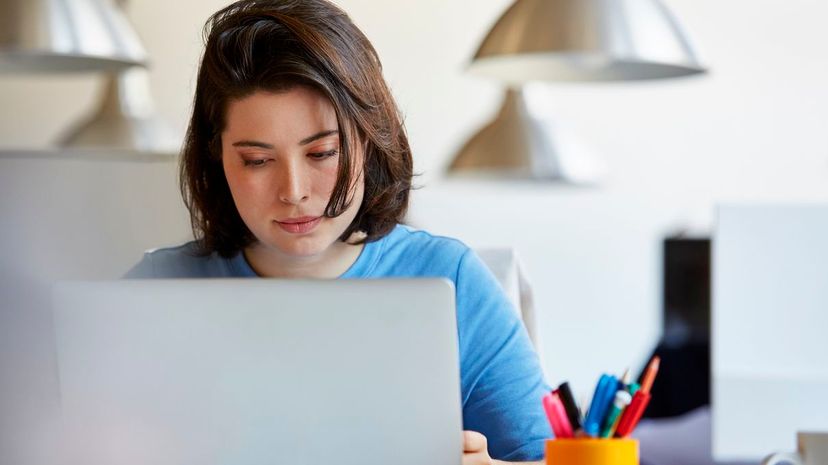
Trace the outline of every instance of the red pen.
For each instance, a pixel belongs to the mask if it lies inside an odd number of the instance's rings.
[[[640,388],[634,395],[631,403],[624,411],[619,421],[615,434],[616,437],[624,438],[630,435],[639,421],[651,398],[650,391],[659,367],[660,358],[655,355],[648,365],[645,371]]]
[[[543,397],[543,405],[548,419],[556,438],[573,438],[573,431],[562,402],[557,393],[550,393]]]

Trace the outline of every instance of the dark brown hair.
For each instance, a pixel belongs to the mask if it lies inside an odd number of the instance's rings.
[[[344,241],[358,230],[368,234],[362,241],[374,241],[386,235],[404,216],[407,209],[412,177],[412,158],[401,115],[382,75],[381,63],[373,46],[342,10],[325,0],[241,0],[217,12],[208,20],[204,30],[205,47],[198,75],[192,115],[184,145],[180,167],[180,185],[184,201],[190,213],[192,228],[202,253],[216,252],[225,258],[233,255],[256,240],[239,215],[227,184],[221,161],[221,139],[228,103],[260,91],[282,92],[298,85],[311,86],[328,98],[334,107],[339,124],[340,154],[336,184],[324,213],[326,217],[337,217],[349,207],[353,169],[352,165],[354,145],[349,136],[355,135],[366,145],[362,170],[365,182],[365,195],[354,220],[339,239]]]

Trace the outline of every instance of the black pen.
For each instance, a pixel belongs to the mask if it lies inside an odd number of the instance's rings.
[[[570,389],[568,382],[562,382],[554,392],[558,394],[562,402],[568,418],[573,430],[574,431],[582,428],[581,413]]]

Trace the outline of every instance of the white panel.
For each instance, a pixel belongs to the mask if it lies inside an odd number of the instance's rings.
[[[776,206],[725,206],[720,208],[713,247],[713,445],[715,457],[720,460],[757,459],[776,450],[793,450],[796,430],[828,430],[828,281],[828,206],[810,205]]]

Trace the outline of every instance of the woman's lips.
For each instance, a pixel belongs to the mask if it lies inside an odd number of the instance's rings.
[[[284,222],[276,221],[277,224],[284,230],[290,233],[297,234],[304,234],[309,232],[316,228],[316,227],[321,221],[322,217],[315,217],[317,218],[312,218],[307,221],[300,221],[306,218],[301,218],[297,221],[292,220],[289,222]]]

